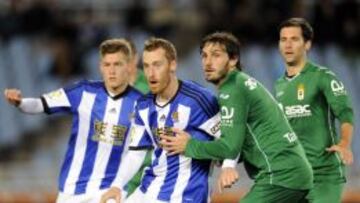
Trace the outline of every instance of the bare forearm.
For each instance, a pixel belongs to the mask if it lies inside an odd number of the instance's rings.
[[[351,146],[352,139],[353,133],[353,128],[352,124],[348,123],[342,123],[341,126],[341,135],[340,142],[338,144],[344,147],[348,147],[347,148]]]

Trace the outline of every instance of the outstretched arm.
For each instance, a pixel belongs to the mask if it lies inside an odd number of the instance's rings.
[[[44,113],[44,107],[42,102],[40,98],[22,98],[21,91],[17,89],[5,89],[4,94],[6,100],[11,104],[19,108],[22,112],[32,114]]]

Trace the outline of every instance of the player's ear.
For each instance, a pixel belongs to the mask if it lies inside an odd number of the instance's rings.
[[[309,51],[311,48],[312,44],[311,40],[309,40],[305,42],[305,47],[306,51]]]
[[[176,71],[177,64],[176,60],[172,60],[170,63],[170,71],[173,73],[177,72]]]
[[[238,57],[232,57],[234,58],[230,58],[229,63],[230,67],[235,67],[238,61]]]

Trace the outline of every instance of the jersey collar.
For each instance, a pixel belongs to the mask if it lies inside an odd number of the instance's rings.
[[[168,104],[173,102],[177,96],[182,86],[182,81],[180,80],[178,80],[179,86],[178,84],[178,89],[176,91],[175,95],[166,103],[162,105],[158,104],[156,100],[156,96],[155,94],[151,94],[153,95],[153,101],[155,105],[162,108],[168,105]]]
[[[284,76],[283,76],[285,80],[290,81],[291,81],[296,78],[300,75],[306,72],[310,69],[311,69],[312,65],[308,60],[305,64],[304,68],[297,74],[292,77],[287,77],[287,73],[285,70]]]
[[[130,85],[127,85],[123,92],[120,93],[116,95],[112,96],[111,95],[105,87],[104,85],[104,87],[106,94],[114,100],[116,100],[122,97],[128,93],[130,91],[131,87]]]

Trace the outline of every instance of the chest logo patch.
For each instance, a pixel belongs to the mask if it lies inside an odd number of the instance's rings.
[[[257,83],[255,79],[251,78],[247,79],[245,82],[245,87],[246,85],[249,89],[250,90],[255,90],[253,89],[257,88]]]
[[[299,84],[297,88],[297,99],[300,100],[304,100],[305,91],[304,84]]]

